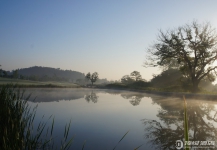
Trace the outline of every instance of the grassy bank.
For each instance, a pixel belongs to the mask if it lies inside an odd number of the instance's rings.
[[[65,82],[48,81],[44,82],[37,81],[25,80],[18,79],[2,78],[0,76],[0,85],[1,87],[7,84],[15,84],[20,87],[29,88],[33,87],[34,88],[46,88],[44,87],[51,88],[77,88],[81,86],[73,83]]]
[[[111,84],[104,85],[98,86],[96,86],[96,88],[107,89],[121,90],[125,90],[139,92],[143,92],[153,94],[157,94],[163,96],[169,96],[182,97],[184,94],[186,97],[187,98],[191,98],[211,100],[217,100],[217,92],[209,92],[204,90],[200,90],[202,91],[198,93],[193,93],[189,91],[185,90],[183,90],[178,86],[173,86],[162,88],[150,87],[145,85],[131,84],[125,85],[127,84],[118,83],[115,83]]]
[[[116,83],[112,83],[114,84],[110,84],[98,86],[96,87],[101,88],[116,89],[134,90],[146,91],[161,92],[182,92],[191,93],[188,91],[182,90],[181,88],[177,86],[173,86],[162,88],[160,88],[149,86],[137,84],[128,84]]]
[[[154,87],[149,84],[139,83],[140,82],[136,83],[128,84],[119,83],[115,83],[104,85],[99,85],[95,87],[102,88],[119,89],[136,90],[150,91],[157,92],[168,92],[185,93],[192,93],[189,89],[185,89],[182,87],[177,85],[173,85],[165,87],[161,88],[163,87]],[[211,92],[206,90],[202,88],[200,88],[200,92],[197,93],[200,94],[206,94],[217,95],[217,91],[215,92]]]

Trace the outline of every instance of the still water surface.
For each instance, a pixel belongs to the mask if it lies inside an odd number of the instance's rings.
[[[183,135],[184,131],[183,126],[183,102],[182,98],[168,97],[144,93],[115,90],[82,89],[28,89],[25,93],[32,93],[31,98],[37,97],[34,102],[28,102],[33,106],[38,105],[35,123],[36,127],[40,121],[46,121],[47,121],[50,115],[55,116],[54,134],[55,140],[55,145],[58,145],[63,137],[65,125],[71,121],[71,126],[69,134],[69,137],[75,136],[71,149],[81,149],[84,142],[86,140],[85,150],[92,150],[113,149],[125,133],[129,131],[125,137],[118,145],[116,149],[123,150],[131,150],[143,144],[143,145],[140,149],[144,150],[159,149],[175,149],[175,144],[176,140],[183,140]],[[187,99],[190,136],[190,140],[195,141],[203,141],[207,140],[212,141],[216,141],[217,129],[217,103],[214,101],[209,101],[198,99]],[[42,120],[42,115],[46,116]],[[51,124],[52,120],[47,122]]]

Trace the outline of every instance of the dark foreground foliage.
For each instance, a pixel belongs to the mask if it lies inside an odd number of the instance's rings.
[[[12,85],[8,85],[0,88],[0,121],[1,125],[0,132],[0,150],[20,150],[51,149],[55,149],[55,147],[52,136],[54,125],[54,118],[50,128],[48,127],[45,131],[46,123],[42,122],[35,128],[33,123],[35,116],[37,107],[32,108],[28,105],[27,101],[31,95],[25,96],[24,92]],[[73,138],[67,141],[70,123],[66,128],[60,149],[68,149],[70,146]]]

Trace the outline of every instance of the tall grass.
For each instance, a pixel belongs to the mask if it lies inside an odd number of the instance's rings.
[[[113,149],[114,150],[115,150],[118,145],[125,137],[128,133],[130,131],[127,131],[119,141]]]
[[[0,88],[0,121],[1,125],[0,132],[0,150],[23,150],[50,149],[54,149],[55,147],[52,136],[53,132],[54,124],[54,117],[53,119],[51,128],[46,126],[46,122],[40,122],[36,129],[34,126],[34,119],[36,114],[37,106],[33,108],[30,107],[27,102],[31,95],[24,97],[24,92],[14,86],[10,85],[7,85]],[[67,140],[71,121],[68,126],[66,125],[64,136],[61,145],[60,149],[69,149],[74,138]],[[47,131],[45,128],[47,127]]]
[[[184,104],[184,135],[185,141],[189,141],[188,124],[187,109],[187,105],[186,101],[185,96],[183,96]],[[185,150],[189,150],[189,149],[188,145],[186,148],[185,146]]]

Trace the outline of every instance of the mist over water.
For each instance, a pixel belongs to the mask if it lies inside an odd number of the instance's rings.
[[[29,101],[29,104],[33,106],[38,105],[35,122],[36,126],[40,122],[43,115],[45,115],[44,120],[46,122],[50,115],[55,116],[54,135],[57,144],[63,136],[65,124],[72,121],[70,130],[69,137],[75,136],[71,149],[81,149],[85,140],[86,142],[85,149],[92,149],[96,150],[107,149],[113,149],[118,142],[127,131],[129,132],[117,147],[117,149],[133,149],[143,144],[145,144],[139,149],[175,149],[175,144],[176,140],[183,140],[184,133],[183,122],[183,102],[182,98],[172,97],[166,97],[144,93],[115,90],[83,89],[28,89],[25,93],[32,93],[32,99],[37,96],[34,102]],[[217,127],[217,102],[198,99],[187,99],[187,107],[189,120],[190,140],[205,141],[205,140],[216,141]],[[52,122],[50,119],[47,123]]]

